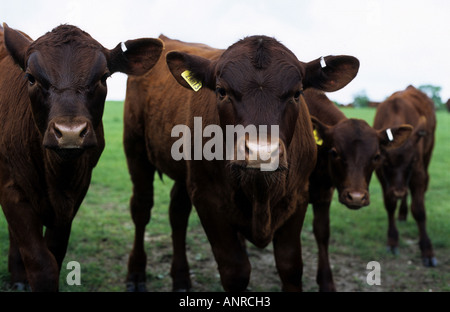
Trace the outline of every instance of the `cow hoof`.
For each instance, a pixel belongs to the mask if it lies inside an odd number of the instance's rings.
[[[30,287],[28,283],[20,282],[15,282],[14,284],[13,282],[12,289],[14,291],[31,291]]]
[[[189,292],[189,289],[183,288],[176,288],[178,289],[173,289],[173,292]]]
[[[147,292],[147,290],[145,282],[133,283],[135,282],[127,282],[126,285],[126,291],[129,292]]]
[[[387,252],[392,254],[396,256],[400,255],[399,254],[399,251],[397,246],[387,246],[386,251],[387,249]]]
[[[426,267],[436,267],[437,265],[437,259],[434,257],[429,258],[425,257],[424,259],[423,257],[423,265]]]

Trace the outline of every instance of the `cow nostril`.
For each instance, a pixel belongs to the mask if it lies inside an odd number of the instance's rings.
[[[88,130],[87,125],[80,133],[80,137],[83,138],[87,135]]]
[[[281,143],[279,143],[278,150],[278,156],[280,159],[284,157],[284,153]]]
[[[245,144],[245,148],[244,146],[245,150],[245,153],[246,159],[249,157],[250,151],[248,144],[248,142],[246,139]]]
[[[353,199],[353,197],[352,197],[350,192],[348,192],[347,195],[347,200],[348,198],[351,202]]]
[[[63,134],[62,133],[55,124],[54,129],[55,136],[58,138],[56,139],[58,139],[62,138]]]

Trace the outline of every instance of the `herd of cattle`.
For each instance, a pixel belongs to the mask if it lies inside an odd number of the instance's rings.
[[[319,251],[317,281],[320,291],[336,291],[328,257],[329,225],[329,210],[334,188],[338,191],[340,202],[352,210],[369,205],[369,184],[374,170],[380,181],[389,218],[388,245],[394,253],[399,244],[394,216],[397,201],[401,201],[399,219],[406,218],[408,192],[411,196],[411,210],[419,229],[419,243],[425,267],[438,265],[427,232],[424,198],[429,178],[427,170],[433,148],[436,123],[433,102],[423,93],[411,86],[392,95],[378,106],[373,128],[363,120],[347,118],[324,94],[344,88],[357,74],[360,62],[352,56],[325,56],[310,62],[302,62],[286,47],[274,39],[264,36],[249,36],[222,50],[166,38],[128,40],[110,51],[77,27],[65,25],[56,28],[34,41],[25,34],[5,25],[0,30],[0,202],[8,224],[10,243],[8,262],[12,286],[19,289],[28,284],[33,291],[57,291],[60,270],[67,248],[72,222],[89,187],[92,172],[104,148],[102,117],[107,90],[106,79],[116,71],[129,74],[124,112],[124,147],[133,188],[130,204],[131,216],[135,226],[135,237],[128,264],[127,291],[145,291],[146,261],[144,234],[153,204],[153,180],[156,171],[174,180],[169,208],[173,248],[171,272],[174,290],[190,290],[191,284],[185,244],[188,220],[192,205],[196,208],[216,260],[223,288],[227,291],[245,291],[249,282],[251,267],[245,247],[245,239],[262,248],[273,242],[276,266],[284,291],[302,291],[302,259],[300,235],[307,207],[311,202],[314,213],[313,228]],[[176,140],[170,131],[178,124],[194,128],[194,117],[202,117],[203,127],[218,125],[223,129],[228,125],[279,125],[278,136],[269,134],[270,144],[262,144],[262,140],[248,137],[244,141],[245,159],[189,160],[175,161],[170,152]],[[250,159],[249,155],[262,153],[269,146],[276,146],[277,170],[261,171],[263,159]]]

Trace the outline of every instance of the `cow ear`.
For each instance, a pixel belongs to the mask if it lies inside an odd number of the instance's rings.
[[[414,127],[405,124],[400,126],[378,130],[377,132],[380,144],[381,147],[387,150],[400,147],[410,136]]]
[[[328,56],[317,59],[306,64],[306,69],[303,84],[304,88],[312,87],[323,91],[330,92],[338,90],[342,88],[352,81],[357,74],[359,69],[359,61],[357,58],[350,56],[343,55],[339,56]]]
[[[124,43],[120,43],[113,49],[108,51],[108,66],[111,73],[116,72],[121,72],[130,75],[143,75],[154,66],[159,59],[164,47],[163,43],[160,39],[144,38],[142,39],[129,40]]]
[[[313,116],[311,116],[311,121],[312,121],[314,137],[317,145],[320,146],[331,146],[332,144],[331,140],[332,140],[330,133],[331,129],[331,127],[323,123]]]
[[[203,86],[213,90],[215,89],[214,71],[212,69],[213,62],[205,58],[187,53],[173,51],[166,54],[166,61],[170,71],[179,84],[186,88],[198,91]]]
[[[427,135],[427,129],[426,131],[427,121],[425,116],[421,116],[417,125],[414,129],[411,135],[412,139],[413,139],[413,143],[418,143],[421,138]]]
[[[17,64],[24,70],[26,66],[26,53],[29,47],[32,42],[28,38],[18,31],[11,28],[5,23],[3,23],[4,31],[4,43],[9,53]]]

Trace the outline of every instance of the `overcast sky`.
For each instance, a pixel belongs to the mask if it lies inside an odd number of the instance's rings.
[[[328,94],[331,99],[348,104],[356,94],[364,90],[371,100],[380,101],[394,92],[403,89],[409,85],[433,84],[442,87],[441,96],[444,102],[450,97],[450,1],[444,0],[338,0],[289,1],[241,0],[109,0],[105,1],[89,0],[40,0],[36,1],[18,0],[0,2],[0,22],[5,22],[11,27],[22,30],[35,39],[62,23],[73,24],[83,29],[107,48],[113,48],[121,41],[143,37],[157,37],[162,33],[169,37],[186,41],[205,43],[218,48],[225,48],[245,36],[261,34],[275,37],[293,51],[301,61],[309,61],[324,55],[348,54],[359,58],[361,66],[357,77],[347,86],[341,90]],[[122,100],[125,96],[126,76],[122,74],[115,74],[108,81],[108,99]]]

